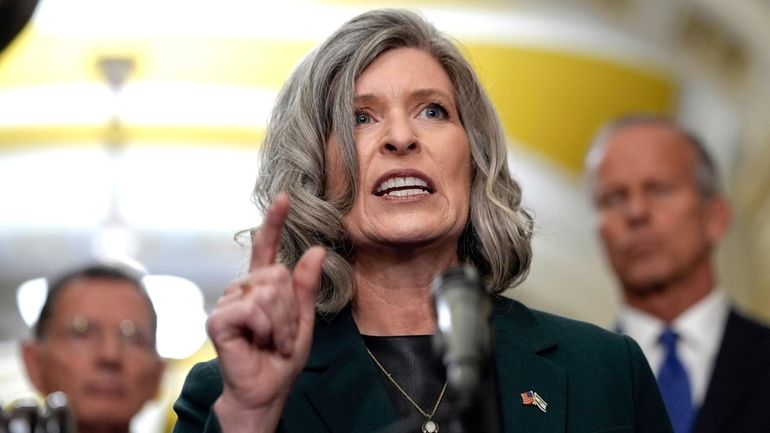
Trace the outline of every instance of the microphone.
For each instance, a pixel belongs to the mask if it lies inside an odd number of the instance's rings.
[[[74,419],[66,397],[63,392],[55,392],[48,395],[44,406],[38,406],[37,402],[31,399],[22,399],[15,402],[6,410],[0,406],[0,433],[75,433],[76,429]]]
[[[22,399],[14,403],[12,409],[4,418],[7,423],[6,427],[6,431],[10,433],[32,433],[36,432],[41,414],[39,409],[35,401],[31,399]]]
[[[491,297],[484,288],[477,271],[471,264],[448,269],[433,280],[431,289],[437,328],[432,340],[434,353],[442,359],[447,375],[447,386],[445,402],[438,410],[435,417],[443,433],[502,433],[502,421],[496,392],[486,392],[486,387],[494,386],[494,367],[491,361],[492,343],[489,323],[492,307]],[[413,431],[425,419],[413,413],[377,433],[400,433]]]
[[[433,340],[435,352],[440,354],[447,371],[447,386],[460,410],[466,410],[471,407],[478,392],[490,352],[491,342],[489,324],[491,305],[490,297],[483,287],[477,271],[472,265],[466,265],[449,269],[435,278],[432,284],[432,292],[438,329]]]
[[[46,399],[45,422],[45,432],[50,433],[75,433],[76,429],[74,416],[69,406],[68,400],[66,396],[63,392],[55,392],[48,395]]]

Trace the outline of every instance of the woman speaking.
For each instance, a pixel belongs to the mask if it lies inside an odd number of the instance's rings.
[[[280,92],[268,126],[254,198],[265,214],[262,226],[251,232],[251,259],[248,274],[228,285],[206,324],[219,358],[194,366],[174,407],[178,415],[175,433],[218,432],[364,433],[384,429],[401,419],[415,420],[400,431],[449,432],[442,419],[442,405],[448,405],[447,371],[433,354],[431,337],[438,329],[430,285],[437,275],[462,263],[475,267],[491,301],[491,371],[481,385],[482,409],[502,431],[538,433],[575,432],[670,432],[670,427],[652,374],[636,343],[593,326],[528,309],[519,303],[497,295],[525,278],[531,259],[532,218],[521,207],[521,189],[508,172],[505,143],[500,121],[472,68],[449,39],[415,13],[397,10],[378,10],[362,14],[343,25],[301,63]]]

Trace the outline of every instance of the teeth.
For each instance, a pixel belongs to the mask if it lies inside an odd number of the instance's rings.
[[[391,196],[402,197],[417,195],[427,195],[428,193],[427,191],[420,189],[407,189],[405,190],[397,190],[389,192],[387,195]]]
[[[428,184],[422,179],[410,176],[408,177],[397,177],[391,178],[380,184],[376,191],[378,193],[392,188],[415,187],[415,193],[427,193],[421,188],[427,188]],[[389,194],[396,195],[394,193],[399,191],[394,191]]]

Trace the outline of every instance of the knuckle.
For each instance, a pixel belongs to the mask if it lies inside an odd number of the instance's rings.
[[[249,302],[245,302],[242,307],[245,315],[248,317],[258,316],[261,311],[261,307],[259,302],[255,302],[256,299]]]
[[[241,282],[238,280],[233,280],[225,287],[224,291],[224,295],[226,295],[237,292],[241,290]]]
[[[269,286],[269,290],[265,290],[260,297],[260,304],[268,311],[273,311],[280,303],[280,289],[276,286],[273,285]]]
[[[280,264],[276,264],[267,268],[266,271],[270,280],[279,283],[284,283],[289,280],[290,276],[289,270],[284,265]]]
[[[205,326],[207,334],[213,339],[219,334],[222,327],[220,319],[220,314],[215,310],[206,321]]]

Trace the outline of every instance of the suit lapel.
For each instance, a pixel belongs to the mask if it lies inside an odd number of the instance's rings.
[[[367,433],[381,429],[395,421],[397,417],[384,389],[378,373],[369,358],[349,310],[347,308],[330,322],[318,321],[311,353],[306,369],[326,371],[305,389],[304,393],[332,433]]]
[[[493,330],[495,337],[495,353],[501,408],[506,433],[523,432],[555,432],[566,431],[567,374],[563,369],[545,358],[541,354],[556,347],[556,342],[541,325],[537,318],[527,309],[520,304],[509,300],[497,300],[493,317]],[[542,412],[536,405],[525,405],[520,394],[531,390],[535,392],[547,403],[547,412]]]
[[[693,433],[708,433],[724,431],[726,424],[736,411],[740,409],[742,402],[741,398],[728,398],[734,396],[748,395],[748,391],[753,384],[752,380],[756,375],[758,370],[768,366],[760,364],[760,359],[753,354],[756,343],[752,326],[732,310],[729,315],[722,342],[716,358],[712,375],[706,396],[697,418]]]
[[[542,326],[536,316],[524,306],[508,299],[496,299],[492,320],[493,333],[495,340],[495,362],[502,415],[506,433],[531,432],[553,432],[566,431],[567,376],[565,371],[541,355],[556,347],[556,342]],[[312,351],[305,369],[323,371],[320,377],[307,386],[304,393],[332,433],[366,433],[384,429],[397,420],[397,416],[389,401],[378,373],[369,358],[349,310],[345,309],[330,322],[318,321],[316,328]],[[524,405],[520,394],[532,390],[548,403],[544,413],[535,405]]]

